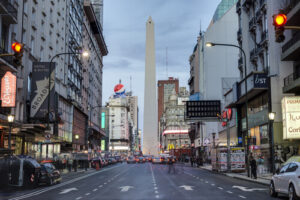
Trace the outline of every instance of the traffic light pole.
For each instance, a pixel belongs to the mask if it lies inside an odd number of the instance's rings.
[[[294,30],[300,30],[300,26],[284,26],[285,29]]]

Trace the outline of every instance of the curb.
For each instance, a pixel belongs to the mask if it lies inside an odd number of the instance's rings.
[[[241,177],[239,177],[232,175],[234,176],[224,173],[222,173],[210,170],[210,169],[200,167],[200,168],[197,169],[202,169],[210,172],[214,174],[217,174],[233,178],[240,180],[248,181],[251,182],[267,186],[270,184],[268,183],[260,182],[254,179],[249,179]]]

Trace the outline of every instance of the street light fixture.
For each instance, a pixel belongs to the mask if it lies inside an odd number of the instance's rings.
[[[77,133],[75,136],[76,141],[77,140],[79,139],[79,135]]]
[[[270,112],[269,115],[269,119],[270,121],[274,121],[276,113],[277,112]]]
[[[246,110],[245,108],[246,128],[246,134],[247,138],[249,137],[248,128],[248,97],[247,80],[247,63],[245,51],[239,46],[232,44],[215,43],[211,42],[206,42],[206,46],[208,47],[217,46],[227,46],[237,48],[241,51],[244,57],[244,70],[245,88],[245,104]],[[247,166],[246,164],[247,170],[247,176],[250,177],[250,171],[248,158],[249,146],[249,142],[247,142],[245,154],[245,159],[247,162]]]
[[[14,121],[14,116],[12,115],[8,115],[7,119],[9,123],[9,132],[8,145],[8,149],[11,150],[11,133],[12,125]]]

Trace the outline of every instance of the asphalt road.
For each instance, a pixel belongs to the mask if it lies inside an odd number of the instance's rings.
[[[168,165],[154,165],[150,163],[140,164],[125,164],[125,163],[108,167],[101,170],[84,174],[76,178],[64,180],[62,183],[48,187],[43,187],[21,193],[17,192],[12,195],[1,196],[0,190],[0,199],[19,200],[23,199],[34,200],[55,200],[59,199],[66,200],[73,200],[120,199],[175,199],[182,200],[186,199],[215,200],[232,200],[236,199],[240,200],[245,199],[261,200],[274,199],[269,197],[267,187],[262,185],[246,181],[236,179],[218,174],[195,168],[185,167],[181,165],[175,165],[176,170],[176,174],[168,174]]]

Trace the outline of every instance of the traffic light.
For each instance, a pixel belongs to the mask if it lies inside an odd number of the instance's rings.
[[[16,42],[15,41],[12,45],[12,49],[15,53],[14,52],[14,57],[13,61],[16,66],[18,66],[22,65],[23,49],[23,47],[24,45],[20,43]]]
[[[285,27],[284,27],[287,21],[287,18],[285,14],[276,14],[278,15],[273,15],[273,23],[275,30],[275,39],[276,37],[275,41],[279,43],[283,42],[285,39],[284,33]]]

